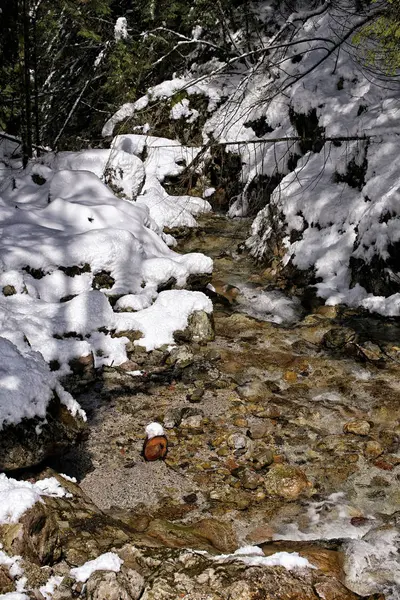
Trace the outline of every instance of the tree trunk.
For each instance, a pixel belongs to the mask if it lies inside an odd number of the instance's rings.
[[[30,44],[30,25],[29,0],[22,0],[23,41],[24,49],[23,87],[24,91],[25,109],[25,129],[23,137],[23,164],[25,168],[29,159],[32,158],[32,123],[31,100],[30,58],[31,49]]]

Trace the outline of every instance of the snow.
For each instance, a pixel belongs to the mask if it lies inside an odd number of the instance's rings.
[[[40,158],[40,162],[55,171],[69,170],[76,171],[88,171],[93,173],[99,178],[118,189],[120,189],[126,198],[131,199],[135,198],[138,194],[143,184],[145,176],[144,166],[141,160],[136,156],[123,150],[112,147],[111,149],[105,150],[97,149],[83,150],[79,152],[70,152],[48,153]],[[57,196],[57,192],[54,188],[52,191],[53,195]],[[65,192],[65,188],[62,187],[60,191]]]
[[[115,315],[115,325],[118,333],[129,329],[141,331],[144,336],[133,343],[145,347],[149,351],[166,344],[174,344],[173,332],[177,330],[184,330],[188,324],[188,317],[194,312],[199,311],[212,312],[212,301],[201,292],[191,292],[184,290],[169,290],[160,293],[153,305],[137,313],[120,313]]]
[[[195,109],[190,108],[190,100],[186,98],[178,102],[173,105],[170,114],[170,118],[174,120],[178,120],[182,118],[186,120],[189,123],[193,123],[199,116],[199,112]]]
[[[0,524],[6,524],[17,523],[20,517],[37,502],[40,501],[42,496],[60,497],[70,497],[71,495],[66,492],[55,478],[48,478],[32,483],[25,481],[19,481],[7,477],[4,473],[0,473]]]
[[[310,563],[307,559],[301,556],[296,552],[278,552],[266,557],[261,548],[256,546],[245,546],[237,550],[232,554],[214,556],[212,559],[225,562],[234,560],[242,562],[248,566],[267,567],[280,566],[288,570],[308,568],[315,569],[316,567]]]
[[[48,580],[45,585],[41,586],[40,585],[39,592],[41,593],[45,600],[51,600],[57,587],[62,583],[63,577],[61,576],[51,576]]]
[[[330,56],[318,68],[296,82],[295,78],[308,70],[326,54],[330,42],[300,42],[306,37],[316,36],[330,40],[338,26],[347,26],[333,7],[322,15],[310,18],[293,39],[299,41],[281,65],[288,82],[293,82],[286,95],[277,93],[264,107],[263,117],[274,130],[263,138],[296,135],[289,110],[305,115],[315,109],[319,127],[324,128],[325,136],[380,135],[368,141],[360,140],[344,142],[336,146],[328,141],[319,153],[307,152],[299,161],[295,170],[287,175],[282,143],[271,144],[249,151],[243,173],[247,185],[242,196],[231,209],[231,215],[246,213],[247,207],[246,191],[256,173],[268,174],[279,173],[285,176],[272,195],[270,206],[262,210],[255,219],[248,244],[254,256],[261,259],[277,226],[282,231],[287,252],[282,264],[291,262],[301,270],[315,268],[318,295],[331,305],[341,303],[357,306],[388,316],[400,315],[400,298],[397,293],[389,297],[374,296],[359,285],[351,286],[350,258],[358,258],[368,264],[375,256],[387,261],[389,247],[400,240],[399,197],[397,190],[400,182],[393,157],[399,153],[397,87],[383,86],[369,74],[362,73],[354,55],[348,51]],[[245,109],[254,100],[255,79],[241,118],[237,117],[235,128],[222,129],[220,135],[229,140],[248,135],[244,130]],[[359,190],[342,180],[352,163],[367,168]],[[224,121],[215,113],[207,126],[211,130]],[[287,142],[285,153],[300,153],[296,142]],[[289,57],[304,51],[301,63],[292,63]],[[262,113],[247,110],[246,119],[254,119]],[[274,85],[272,81],[261,90],[265,98],[269,88],[273,93]],[[296,232],[297,241],[290,241],[291,232]],[[312,16],[300,12],[301,18]],[[272,163],[272,151],[276,154]]]
[[[19,561],[22,560],[20,556],[14,556],[10,557],[2,550],[0,550],[0,565],[7,567],[9,572],[10,576],[14,579],[23,575],[23,571],[20,565],[19,566]]]
[[[0,429],[7,425],[17,424],[24,418],[28,419],[34,417],[45,418],[48,405],[56,392],[60,399],[69,409],[73,413],[85,418],[84,413],[68,393],[63,389],[39,352],[33,351],[26,347],[21,351],[10,341],[0,336]]]
[[[123,562],[118,555],[112,552],[108,552],[101,555],[95,559],[87,562],[81,566],[70,570],[71,575],[79,582],[85,583],[95,571],[108,571],[119,572]]]
[[[143,344],[150,350],[173,341],[173,327],[185,327],[191,311],[212,309],[205,295],[174,289],[173,301],[183,310],[172,310],[165,296],[158,301],[158,288],[173,277],[177,287],[183,288],[189,275],[212,272],[212,260],[199,253],[182,256],[169,249],[175,242],[173,237],[164,233],[162,228],[183,225],[196,226],[195,216],[211,208],[206,200],[188,196],[172,197],[161,187],[165,176],[179,174],[197,155],[199,149],[183,147],[177,142],[135,134],[131,136],[119,136],[110,150],[86,150],[79,152],[48,153],[30,162],[24,171],[20,159],[12,157],[17,144],[0,144],[1,152],[7,164],[0,174],[0,291],[11,285],[12,295],[0,295],[0,426],[19,423],[23,418],[39,417],[44,420],[49,402],[55,393],[73,414],[85,415],[74,399],[60,385],[59,378],[69,373],[71,360],[93,355],[96,367],[121,364],[127,360],[126,347],[128,337],[112,338],[110,332],[131,329],[143,331]],[[109,301],[109,295],[119,298],[114,311]],[[139,156],[145,148],[148,154],[144,163]],[[171,312],[177,313],[169,324],[165,323]],[[136,310],[135,316],[117,311]]]
[[[127,19],[124,17],[119,17],[116,21],[114,28],[114,33],[115,41],[119,41],[128,37],[127,23]]]
[[[147,438],[150,439],[154,437],[160,436],[164,436],[165,434],[164,427],[163,429],[162,425],[156,422],[153,422],[146,426],[145,431]]]

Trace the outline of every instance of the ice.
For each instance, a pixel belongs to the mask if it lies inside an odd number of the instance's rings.
[[[240,309],[247,314],[258,319],[284,325],[291,325],[298,321],[302,313],[301,305],[299,300],[295,298],[289,298],[281,292],[276,290],[267,292],[249,287],[239,285],[240,293],[236,298]]]
[[[345,560],[344,559],[345,584],[353,591],[363,596],[382,592],[387,600],[400,600],[400,562],[399,558],[400,538],[398,530],[390,526],[386,526],[376,530],[372,530],[360,540],[353,540],[347,543],[344,548]]]

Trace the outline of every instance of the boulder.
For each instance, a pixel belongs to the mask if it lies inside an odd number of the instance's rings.
[[[88,600],[138,600],[141,596],[144,586],[144,579],[136,570],[122,568],[120,573],[105,571],[97,571],[90,576],[85,587],[85,597]]]
[[[23,420],[16,425],[5,425],[1,433],[0,458],[0,470],[5,471],[31,467],[39,464],[46,459],[63,453],[68,447],[78,442],[85,430],[85,423],[79,415],[73,416],[59,398],[55,395],[48,405],[45,420],[38,417]]]
[[[200,311],[196,311],[191,314],[188,319],[188,324],[184,331],[177,330],[174,334],[174,339],[178,342],[185,342],[206,343],[215,339],[215,332],[213,315],[201,310]]]

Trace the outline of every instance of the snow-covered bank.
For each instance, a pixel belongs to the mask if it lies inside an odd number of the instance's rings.
[[[317,294],[329,305],[342,303],[390,316],[400,316],[399,254],[400,240],[400,181],[395,159],[400,152],[400,125],[398,105],[399,83],[395,77],[385,78],[361,65],[359,48],[353,45],[353,36],[367,15],[351,0],[344,3],[322,3],[318,10],[309,11],[308,3],[297,2],[298,12],[291,14],[289,8],[267,0],[256,5],[255,14],[261,26],[256,34],[239,30],[234,33],[233,58],[224,63],[214,57],[204,64],[196,63],[182,74],[149,89],[147,94],[134,103],[124,105],[105,125],[103,135],[110,135],[118,123],[133,115],[139,124],[141,111],[146,108],[143,119],[147,119],[152,103],[171,106],[171,120],[192,121],[191,101],[194,95],[202,95],[208,100],[202,133],[204,142],[228,144],[224,150],[239,154],[242,164],[241,174],[242,193],[229,199],[231,217],[246,215],[249,210],[261,209],[254,222],[248,247],[255,258],[279,265],[273,269],[283,275],[293,273],[293,268],[309,272],[310,284],[315,285]],[[250,54],[255,62],[246,62]],[[185,106],[180,99],[186,93]],[[263,53],[269,48],[267,61]]]
[[[196,225],[194,215],[210,210],[208,202],[199,198],[169,196],[160,184],[168,174],[176,175],[184,168],[180,158],[193,152],[175,143],[164,152],[159,141],[136,135],[136,147],[154,146],[144,164],[130,144],[128,151],[121,149],[51,153],[32,161],[24,171],[20,160],[14,157],[18,150],[17,144],[9,141],[1,145],[0,212],[0,350],[4,373],[1,383],[0,423],[15,424],[24,418],[43,417],[54,391],[75,414],[79,409],[58,383],[58,377],[70,372],[69,364],[72,359],[93,354],[96,366],[121,364],[127,360],[127,337],[112,337],[111,333],[134,330],[144,334],[139,343],[150,350],[173,342],[173,330],[185,328],[191,313],[199,310],[212,311],[211,301],[201,293],[178,289],[158,294],[164,283],[174,281],[177,288],[184,288],[189,275],[212,273],[212,260],[201,253],[179,255],[167,246],[174,243],[172,236],[163,234],[163,226]],[[118,301],[115,311],[111,307]]]

